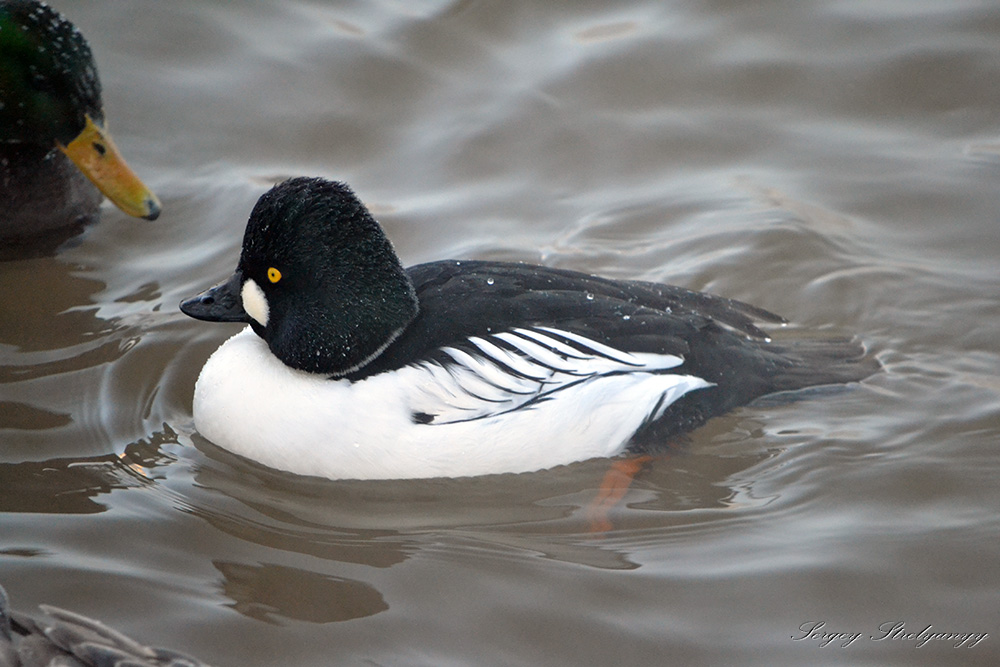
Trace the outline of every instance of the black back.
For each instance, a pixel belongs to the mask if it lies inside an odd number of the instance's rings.
[[[535,326],[551,327],[582,335],[623,351],[668,354],[684,357],[684,363],[668,372],[695,375],[717,385],[685,396],[648,430],[658,438],[689,430],[710,418],[769,393],[811,386],[862,380],[879,368],[877,362],[864,356],[864,347],[856,340],[841,338],[806,339],[775,343],[755,323],[784,324],[782,317],[745,303],[672,286],[640,281],[618,281],[571,271],[514,263],[448,260],[419,265],[406,269],[419,298],[420,312],[403,334],[372,362],[348,377],[355,380],[401,367],[421,358],[434,358],[434,350],[443,346],[464,347],[465,338]]]

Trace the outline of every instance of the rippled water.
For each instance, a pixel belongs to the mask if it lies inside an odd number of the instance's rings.
[[[149,643],[171,646],[220,665],[665,664],[994,664],[1000,654],[997,444],[1000,434],[1000,242],[997,189],[1000,172],[1000,7],[974,0],[514,2],[52,1],[88,35],[102,72],[109,123],[130,163],[160,195],[166,211],[157,223],[134,221],[107,207],[101,222],[55,252],[0,264],[0,581],[23,610],[43,601],[90,614]],[[599,534],[587,515],[608,462],[592,461],[538,473],[473,479],[360,483],[309,480],[260,469],[226,455],[194,432],[189,403],[200,365],[234,329],[187,320],[175,305],[232,271],[247,213],[274,180],[298,173],[344,179],[372,206],[407,264],[447,257],[518,259],[621,277],[662,280],[755,303],[806,325],[860,334],[887,369],[857,388],[746,408],[712,422],[641,475]],[[987,632],[975,648],[879,637],[900,621],[908,632]],[[862,633],[849,647],[801,637],[819,621],[821,632]]]

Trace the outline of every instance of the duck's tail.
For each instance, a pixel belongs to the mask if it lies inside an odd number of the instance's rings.
[[[812,332],[783,332],[777,340],[760,340],[757,345],[738,346],[727,351],[735,356],[714,360],[715,374],[707,379],[713,386],[689,393],[666,409],[663,416],[641,428],[628,448],[634,452],[655,451],[669,439],[698,427],[711,418],[723,414],[737,407],[762,400],[781,403],[794,399],[794,395],[785,393],[820,386],[841,386],[861,381],[877,372],[883,367],[857,338],[826,336]]]
[[[775,359],[773,373],[769,374],[771,387],[767,393],[790,391],[816,386],[858,382],[881,370],[882,366],[874,356],[870,355],[862,342],[856,338],[846,337],[796,337],[791,339],[770,341],[767,345],[770,358]]]

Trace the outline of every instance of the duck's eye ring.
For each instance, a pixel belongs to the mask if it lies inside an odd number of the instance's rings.
[[[269,267],[267,271],[267,275],[268,279],[272,284],[277,283],[281,280],[282,276],[281,272],[277,269],[273,267]]]

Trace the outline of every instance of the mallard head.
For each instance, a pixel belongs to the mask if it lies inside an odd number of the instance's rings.
[[[35,0],[1,0],[0,5],[0,144],[33,145],[52,150],[59,149],[119,208],[133,216],[154,219],[160,214],[160,204],[157,198],[135,175],[123,160],[106,128],[99,79],[91,50],[86,40],[75,26],[50,7]]]

